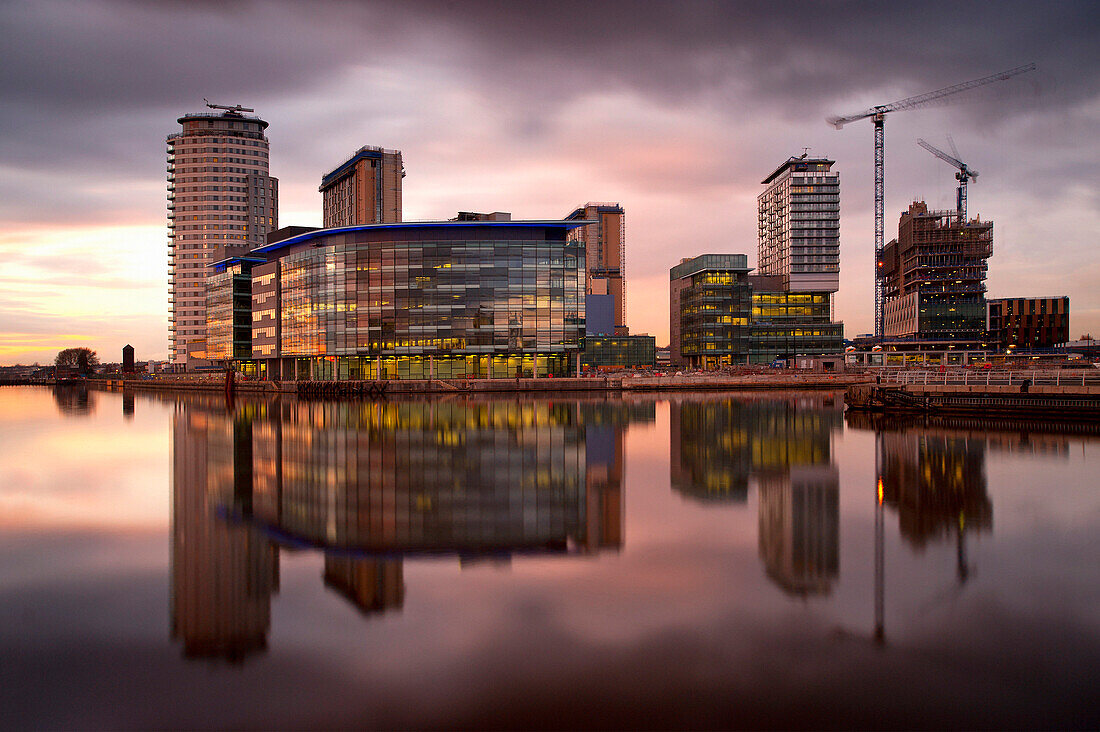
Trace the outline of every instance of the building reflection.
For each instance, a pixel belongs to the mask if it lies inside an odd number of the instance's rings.
[[[83,384],[59,384],[52,387],[53,397],[60,413],[64,416],[85,416],[94,413],[96,404],[95,397]]]
[[[405,591],[403,576],[403,565],[401,560],[385,560],[357,559],[353,557],[326,555],[323,576],[325,586],[331,588],[364,613],[376,613],[403,607]]]
[[[767,576],[784,592],[801,596],[828,593],[839,572],[839,478],[831,456],[832,434],[843,427],[843,405],[836,395],[798,395],[780,399],[747,395],[716,400],[687,398],[671,402],[671,486],[687,498],[707,502],[746,503],[751,485],[758,489],[758,547]]]
[[[972,434],[924,429],[920,430],[888,431],[878,433],[879,467],[885,505],[897,511],[901,535],[916,549],[954,535],[958,544],[960,560],[959,569],[960,579],[965,578],[965,533],[992,530],[992,505],[988,495],[985,471],[986,438]]]
[[[270,620],[270,598],[278,589],[278,549],[246,526],[219,520],[216,510],[241,484],[240,493],[247,493],[246,470],[237,471],[235,466],[247,464],[247,423],[216,412],[178,408],[173,417],[173,471],[171,637],[181,641],[185,657],[219,659],[238,662],[265,649]]]
[[[828,594],[839,573],[839,475],[835,466],[792,467],[785,475],[765,478],[760,481],[758,502],[759,528],[758,538],[759,552],[768,577],[787,593],[802,596]]]
[[[592,554],[621,548],[624,540],[623,433],[629,422],[654,420],[654,403],[461,401],[336,403],[279,401],[239,404],[232,412],[199,402],[178,404],[174,423],[173,636],[182,639],[187,656],[218,656],[237,659],[263,648],[270,621],[270,598],[278,589],[278,548],[315,548],[324,552],[323,584],[362,612],[372,614],[402,608],[405,599],[404,560],[422,555],[453,555],[464,568],[482,561],[507,562],[514,554]]]

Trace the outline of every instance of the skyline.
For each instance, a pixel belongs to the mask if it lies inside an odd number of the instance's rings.
[[[951,168],[916,146],[918,136],[940,146],[952,134],[964,160],[983,172],[969,190],[969,213],[995,222],[988,297],[1069,295],[1072,337],[1100,330],[1100,260],[1088,236],[1100,230],[1100,148],[1100,54],[1094,41],[1100,14],[1091,4],[1003,5],[996,15],[934,3],[914,17],[909,5],[674,4],[522,7],[498,3],[382,5],[231,4],[3,3],[0,27],[11,60],[0,74],[4,144],[0,150],[0,364],[50,362],[61,348],[88,346],[109,362],[130,342],[139,360],[167,358],[167,287],[164,140],[180,115],[202,110],[202,99],[251,107],[270,124],[271,175],[280,179],[280,222],[284,225],[321,225],[320,176],[364,144],[400,149],[405,156],[404,219],[449,219],[458,211],[510,211],[514,218],[557,218],[588,201],[618,201],[626,211],[628,324],[632,331],[668,343],[668,270],[683,258],[705,253],[745,253],[756,268],[756,198],[769,171],[803,149],[836,160],[841,177],[841,283],[834,310],[848,337],[871,331],[873,318],[872,130],[869,122],[836,131],[823,120],[1035,60],[1039,71],[942,108],[892,114],[886,124],[886,240],[896,237],[898,215],[916,198],[937,209],[953,209],[956,183]],[[967,21],[983,29],[963,45],[958,37]],[[896,43],[906,26],[920,43]]]

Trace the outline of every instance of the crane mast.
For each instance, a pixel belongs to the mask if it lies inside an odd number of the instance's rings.
[[[886,113],[913,109],[934,105],[951,96],[999,81],[1003,81],[1035,69],[1035,64],[1031,63],[991,75],[946,87],[930,92],[870,108],[865,111],[845,116],[828,117],[825,121],[840,130],[845,124],[871,117],[874,128],[875,243],[875,337],[880,340],[884,334],[884,297],[885,285],[884,238],[884,121]]]
[[[922,139],[918,139],[918,144],[935,156],[955,167],[959,171],[954,175],[959,182],[957,193],[957,212],[958,222],[960,226],[966,223],[967,195],[967,185],[969,180],[978,178],[978,171],[970,169],[965,163],[950,155],[936,148]],[[949,139],[954,149],[953,142]],[[959,154],[955,150],[956,157]]]

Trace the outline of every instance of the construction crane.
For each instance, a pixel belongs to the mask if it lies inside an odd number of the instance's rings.
[[[959,183],[957,191],[957,213],[959,225],[963,225],[966,221],[967,197],[967,185],[969,180],[978,177],[978,171],[970,169],[965,163],[957,159],[958,152],[954,145],[953,141],[949,136],[948,141],[956,157],[949,155],[922,139],[918,139],[918,144],[937,157],[958,169],[955,176]]]
[[[203,100],[207,107],[213,109],[220,109],[232,113],[239,114],[243,112],[254,112],[255,110],[251,108],[244,108],[242,105],[238,104],[234,106],[229,106],[216,104],[209,102],[205,97]]]
[[[874,126],[875,257],[875,337],[881,339],[883,335],[884,317],[884,197],[884,121],[886,113],[908,110],[933,105],[950,96],[992,83],[1009,79],[1035,69],[1035,64],[1031,63],[992,75],[950,86],[934,91],[883,105],[872,107],[862,112],[840,117],[830,117],[825,120],[839,129],[848,123],[870,117]]]

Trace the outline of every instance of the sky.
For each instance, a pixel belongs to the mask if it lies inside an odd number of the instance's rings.
[[[271,174],[280,179],[280,224],[321,225],[319,178],[364,144],[402,150],[407,173],[403,191],[405,220],[450,218],[459,210],[511,211],[514,218],[558,218],[587,201],[620,201],[627,214],[627,307],[630,330],[668,341],[668,269],[686,255],[744,252],[756,263],[756,200],[763,178],[793,154],[828,155],[841,175],[841,286],[833,306],[849,337],[873,329],[873,134],[868,120],[836,130],[823,120],[1033,62],[1038,71],[956,98],[953,104],[891,114],[886,121],[886,238],[896,236],[898,215],[915,199],[941,209],[954,208],[955,170],[916,145],[918,137],[946,150],[951,135],[964,161],[981,174],[969,187],[969,213],[996,222],[988,283],[990,297],[1070,295],[1071,337],[1100,331],[1100,4],[1093,2],[742,2],[211,2],[0,2],[0,364],[50,362],[63,347],[90,346],[106,361],[120,361],[122,345],[132,343],[139,360],[167,358],[166,136],[179,130],[179,115],[205,110],[202,99],[251,107],[270,124]]]

